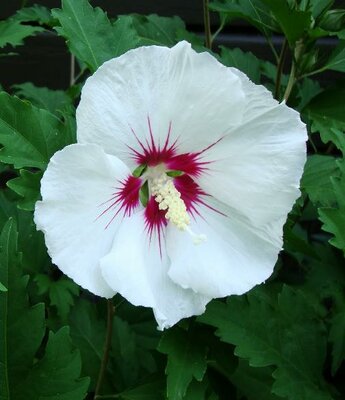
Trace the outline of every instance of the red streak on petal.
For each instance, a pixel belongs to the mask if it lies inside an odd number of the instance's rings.
[[[109,211],[114,209],[119,206],[115,213],[110,220],[106,226],[106,229],[118,214],[122,211],[124,216],[130,216],[134,210],[139,204],[139,192],[143,181],[139,178],[129,175],[126,179],[120,182],[120,186],[116,188],[117,191],[113,195],[113,197],[103,204],[110,203],[110,205],[96,218],[98,219]]]
[[[176,188],[181,194],[181,198],[184,202],[186,206],[188,212],[192,213],[194,212],[198,213],[196,206],[198,203],[203,205],[203,201],[202,197],[206,195],[206,194],[195,182],[192,178],[187,175],[182,175],[174,179],[174,184]]]
[[[159,210],[158,204],[155,200],[153,196],[151,196],[146,206],[144,215],[145,219],[145,227],[149,236],[151,242],[152,234],[156,234],[158,238],[159,246],[161,255],[162,255],[161,246],[161,237],[163,232],[163,228],[167,225],[167,221],[165,217],[166,211]]]
[[[208,162],[203,162],[199,160],[199,153],[185,153],[174,156],[165,162],[168,169],[173,170],[178,170],[183,172],[188,175],[197,177],[204,171],[207,169]]]

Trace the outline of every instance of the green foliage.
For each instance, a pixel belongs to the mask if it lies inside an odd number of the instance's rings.
[[[47,88],[43,87],[37,87],[29,82],[27,83],[19,84],[13,86],[18,97],[29,100],[33,105],[39,108],[44,109],[53,113],[60,111],[67,107],[71,106],[72,100],[70,96],[65,92],[61,90],[51,90]]]
[[[221,12],[221,13],[226,15],[227,19],[231,21],[231,20],[240,18],[247,21],[258,29],[266,36],[270,36],[271,32],[275,30],[276,26],[274,22],[270,16],[270,11],[269,7],[264,4],[262,0],[253,1],[251,0],[229,0],[219,1],[220,0],[211,3],[210,8],[215,11]]]
[[[168,399],[177,400],[183,399],[186,393],[187,389],[193,378],[199,381],[203,379],[207,367],[206,360],[206,355],[207,349],[204,344],[192,330],[187,331],[177,328],[168,331],[164,334],[159,345],[159,350],[168,355],[168,361],[166,370],[167,378],[167,395]]]
[[[319,211],[320,220],[323,222],[323,230],[332,233],[334,236],[330,241],[331,244],[340,249],[345,253],[345,229],[344,231],[345,223],[345,163],[337,161],[337,163],[341,171],[341,177],[330,177],[332,183],[335,197],[338,204],[336,208],[331,207],[325,208],[320,208]]]
[[[302,11],[294,8],[285,0],[262,0],[263,4],[265,4],[273,15],[281,30],[284,34],[286,38],[291,46],[304,35],[308,28],[310,28],[312,24],[311,13],[306,11]]]
[[[325,155],[313,155],[308,157],[301,183],[301,187],[306,191],[310,199],[315,205],[320,206],[333,205],[335,202],[335,195],[330,177],[333,176],[338,176],[340,173],[339,168],[334,157]]]
[[[23,169],[19,171],[20,176],[11,180],[7,182],[7,186],[24,199],[18,200],[18,207],[24,210],[29,211],[33,211],[36,202],[40,197],[40,181],[42,177],[42,172],[32,172]]]
[[[42,358],[37,361],[36,354],[41,345],[45,330],[44,306],[41,302],[33,306],[29,305],[27,292],[28,276],[23,276],[21,270],[21,255],[17,249],[18,234],[13,220],[9,220],[3,228],[0,239],[1,252],[0,257],[0,278],[9,290],[0,294],[1,317],[0,321],[1,341],[0,365],[2,378],[1,383],[1,399],[34,400],[38,398],[48,398],[53,400],[74,398],[75,400],[84,399],[88,386],[88,378],[79,379],[81,369],[79,352],[72,347],[68,333],[68,328],[63,328],[55,334],[51,332]]]
[[[185,23],[178,17],[168,18],[170,17],[162,17],[155,14],[152,14],[147,16],[137,15],[132,15],[133,21],[133,25],[139,37],[139,45],[160,45],[173,46],[178,41],[177,36],[181,31],[185,31]]]
[[[35,281],[38,287],[38,295],[48,295],[50,303],[50,305],[56,307],[57,313],[62,320],[67,321],[68,316],[72,306],[74,305],[74,298],[79,295],[79,287],[72,281],[63,277],[57,280],[52,280],[49,276],[42,274],[37,274],[35,277]]]
[[[35,4],[30,7],[26,7],[18,10],[14,17],[15,21],[26,22],[37,22],[41,25],[49,25],[49,26],[53,25],[53,21],[51,13],[49,9],[41,5]]]
[[[18,21],[7,20],[5,21],[0,21],[0,49],[8,45],[15,47],[23,44],[23,40],[26,38],[44,30],[43,28],[39,27],[35,27],[27,25],[22,24]]]
[[[89,4],[87,0],[62,0],[62,9],[57,9],[53,10],[53,16],[58,19],[61,26],[56,27],[57,32],[66,39],[71,52],[80,60],[85,63],[91,71],[95,71],[101,64],[110,59],[120,55],[137,44],[138,40],[134,29],[132,25],[132,19],[128,17],[119,17],[116,22],[112,24],[105,13],[99,8],[94,8]]]
[[[0,315],[1,349],[0,358],[1,378],[1,393],[2,399],[9,399],[21,381],[29,372],[32,365],[35,354],[43,338],[45,330],[44,321],[44,305],[41,303],[31,307],[28,301],[27,289],[28,277],[21,274],[21,255],[18,251],[17,247],[18,235],[14,220],[9,220],[5,225],[2,230],[0,238],[0,280],[8,290],[0,293],[0,303],[1,311]]]
[[[324,399],[333,399],[322,377],[322,371],[326,353],[326,341],[325,328],[321,321],[317,319],[317,315],[308,303],[302,293],[285,286],[278,295],[260,287],[252,291],[246,296],[230,298],[227,303],[217,302],[211,303],[204,315],[198,318],[201,322],[209,324],[217,328],[216,334],[224,341],[235,345],[235,355],[248,360],[251,367],[265,367],[272,366],[276,367],[273,376],[275,380],[272,387],[272,392],[276,395],[290,399],[307,399],[311,398]],[[297,342],[291,339],[299,337]]]
[[[66,134],[65,126],[59,119],[48,112],[37,108],[26,102],[24,102],[3,92],[0,95],[0,143],[4,146],[0,151],[0,160],[5,163],[13,164],[15,168],[34,167],[44,170],[51,156],[58,150],[69,144],[69,139]]]
[[[240,70],[246,74],[254,83],[260,83],[261,73],[261,61],[250,52],[246,53],[241,50],[237,48],[233,49],[229,49],[221,45],[221,60],[223,64],[230,67],[234,67]]]
[[[151,310],[133,306],[118,295],[114,297],[115,313],[112,323],[111,347],[99,398],[127,400],[221,400],[225,399],[252,400],[335,400],[344,398],[345,390],[342,377],[345,365],[345,229],[345,80],[345,9],[333,8],[334,0],[214,0],[210,8],[220,16],[220,28],[216,32],[212,24],[214,54],[224,65],[239,68],[256,84],[264,84],[280,102],[284,96],[289,106],[300,112],[308,130],[308,156],[301,182],[302,197],[297,200],[284,228],[284,247],[278,258],[274,273],[268,282],[243,295],[212,301],[204,315],[184,321],[164,332],[158,332]],[[80,288],[53,265],[46,249],[42,232],[36,230],[32,212],[40,194],[40,180],[49,160],[55,152],[76,141],[75,108],[86,77],[106,61],[138,46],[147,45],[172,46],[181,40],[188,40],[196,51],[205,51],[203,35],[188,30],[180,17],[132,14],[109,18],[103,10],[92,6],[88,0],[62,0],[60,9],[51,10],[38,5],[22,8],[8,20],[0,22],[0,48],[22,45],[25,39],[46,29],[66,40],[68,49],[77,59],[77,76],[67,90],[52,90],[29,82],[13,85],[11,90],[17,97],[0,92],[0,254],[0,400],[70,400],[93,399],[103,355],[106,332],[106,301]],[[218,45],[217,36],[224,26],[242,19],[266,39],[273,56],[272,61],[264,60],[250,52]],[[333,38],[337,41],[334,49],[319,47],[318,38]],[[145,204],[150,193],[147,183],[140,192],[141,203]],[[285,39],[283,49],[271,37],[281,33]],[[326,71],[331,75],[320,82],[313,79]],[[146,173],[144,165],[134,170],[136,177]],[[328,86],[334,75],[337,79],[334,86]],[[171,170],[169,176],[179,175],[180,171]]]

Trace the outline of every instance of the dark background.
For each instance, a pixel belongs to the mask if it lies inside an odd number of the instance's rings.
[[[0,57],[0,82],[6,90],[10,89],[11,85],[29,81],[39,86],[46,86],[53,89],[65,89],[69,86],[70,74],[70,56],[67,51],[64,40],[53,33],[47,32],[25,40],[25,46],[15,48],[17,55],[9,57]],[[92,6],[99,6],[108,13],[111,18],[121,14],[133,13],[146,14],[155,13],[162,16],[168,16],[179,15],[185,22],[188,29],[201,35],[203,34],[203,23],[202,0],[175,0],[171,1],[161,0],[90,0]],[[236,21],[226,29],[224,33],[218,36],[215,46],[222,44],[232,47],[239,47],[244,51],[251,51],[262,59],[273,61],[271,52],[265,41],[255,29],[241,21]],[[0,0],[0,20],[5,19],[15,13],[21,6],[24,0]],[[29,0],[24,5],[29,6],[36,4],[40,4],[49,8],[60,7],[60,0]],[[210,21],[214,32],[218,26],[218,15],[212,12]],[[330,49],[335,45],[335,40],[325,39],[319,44]],[[282,42],[282,38],[278,36],[273,39],[278,48]],[[333,79],[333,74],[322,77],[328,81]],[[334,3],[340,7],[344,4],[344,0],[340,0]]]

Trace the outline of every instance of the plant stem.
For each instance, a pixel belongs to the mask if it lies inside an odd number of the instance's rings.
[[[204,19],[205,39],[205,46],[209,49],[211,50],[212,46],[212,38],[210,24],[209,4],[209,0],[203,0],[203,7]]]
[[[286,55],[288,47],[288,43],[286,37],[285,39],[282,46],[282,47],[278,62],[277,69],[276,79],[275,84],[275,93],[274,95],[275,99],[279,100],[280,92],[281,79],[284,65],[285,63]]]
[[[297,65],[303,52],[304,48],[304,44],[302,40],[302,39],[297,42],[296,43],[294,51],[294,57],[292,61],[292,63],[291,70],[287,87],[283,97],[283,99],[287,102],[288,99],[290,95],[294,85],[299,78],[296,73],[297,71]]]
[[[73,86],[75,82],[75,56],[72,54],[71,53],[70,60],[70,86]]]
[[[107,299],[107,329],[105,341],[104,346],[104,350],[100,368],[98,378],[94,395],[94,400],[102,398],[99,394],[105,373],[107,366],[111,346],[112,332],[113,325],[114,307],[112,299]]]

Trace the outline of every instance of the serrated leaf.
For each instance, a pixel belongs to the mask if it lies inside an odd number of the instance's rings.
[[[230,67],[234,67],[240,70],[246,74],[252,81],[256,83],[260,83],[261,71],[260,72],[261,65],[261,61],[255,56],[250,52],[244,52],[238,48],[232,49],[225,48],[224,46],[220,46],[221,50],[221,62],[225,65]]]
[[[145,16],[135,14],[131,16],[133,19],[133,25],[137,32],[140,39],[140,45],[160,45],[173,46],[177,41],[177,32],[185,29],[185,24],[178,16],[170,17],[164,17],[153,14]]]
[[[18,201],[18,207],[24,210],[29,211],[33,211],[36,202],[40,197],[40,181],[42,177],[42,172],[32,172],[25,170],[20,170],[20,176],[16,178],[12,179],[6,183],[8,187],[22,197],[24,198]]]
[[[341,151],[345,154],[345,135],[342,124],[334,120],[326,118],[323,118],[316,116],[312,118],[311,131],[314,133],[319,131],[321,139],[325,144],[331,142]]]
[[[187,389],[193,378],[199,381],[201,381],[206,371],[207,365],[206,359],[207,349],[205,345],[194,331],[190,330],[187,332],[179,328],[174,328],[164,333],[160,342],[158,350],[168,355],[168,360],[166,369],[167,379],[167,395],[168,399],[175,400],[183,399],[186,393]]]
[[[62,9],[54,9],[51,14],[60,21],[61,26],[55,28],[59,34],[66,39],[71,52],[80,60],[86,64],[91,71],[95,71],[98,67],[106,61],[123,53],[129,49],[135,47],[138,41],[136,33],[132,25],[132,19],[129,17],[120,17],[113,26],[107,16],[100,8],[93,8],[87,0],[62,0]]]
[[[35,107],[3,92],[0,95],[0,143],[4,146],[0,151],[0,161],[10,164],[13,164],[15,168],[34,167],[44,170],[51,156],[58,150],[69,144],[70,139],[66,133],[66,129],[63,123],[59,119],[48,112]]]
[[[330,177],[332,183],[335,196],[338,204],[338,208],[331,208],[331,207],[319,209],[319,217],[323,224],[322,229],[334,235],[330,241],[331,244],[336,247],[343,251],[345,256],[345,229],[344,231],[345,223],[345,164],[343,159],[340,163],[338,160],[337,164],[340,168],[342,172],[341,177]]]
[[[34,279],[38,287],[38,293],[41,295],[46,293],[49,297],[50,301],[50,305],[56,307],[58,315],[63,319],[61,320],[66,320],[71,308],[74,304],[74,298],[79,295],[79,287],[72,281],[64,277],[59,277],[61,278],[57,280],[53,280],[47,275],[41,274],[37,274]]]
[[[236,345],[235,354],[242,358],[249,360],[249,364],[254,367],[263,367],[272,366],[276,368],[273,375],[275,380],[272,390],[274,394],[293,400],[306,400],[311,398],[321,400],[331,400],[332,397],[327,388],[322,376],[323,369],[326,353],[326,342],[325,329],[322,322],[316,318],[315,311],[311,308],[302,294],[285,286],[278,297],[269,293],[265,286],[251,291],[247,296],[231,297],[226,304],[218,301],[210,303],[205,314],[197,319],[217,328],[216,334],[224,341]]]
[[[341,72],[345,72],[345,40],[341,40],[333,51],[328,59],[325,64],[321,69],[322,71],[327,70],[327,69]]]
[[[276,20],[289,43],[291,47],[300,39],[309,28],[311,28],[312,20],[310,12],[300,10],[292,8],[286,0],[261,0],[269,9]]]
[[[270,10],[261,0],[257,0],[254,2],[251,0],[224,0],[223,2],[219,1],[212,2],[209,9],[223,13],[227,16],[229,20],[239,18],[244,19],[261,31],[266,36],[270,36],[272,31],[276,31],[276,27],[274,24],[270,15]]]
[[[44,356],[36,363],[30,371],[26,379],[24,380],[15,388],[13,397],[17,400],[38,399],[61,400],[82,400],[85,398],[89,384],[89,378],[79,378],[81,370],[81,361],[79,352],[72,346],[68,327],[63,327],[57,333],[50,332]]]
[[[330,176],[339,176],[340,172],[339,167],[336,162],[336,158],[332,156],[316,155],[309,156],[305,165],[304,172],[301,182],[301,186],[307,193],[311,201],[316,205],[330,206],[335,204],[336,200]]]
[[[23,40],[26,38],[44,30],[43,28],[39,27],[35,27],[28,25],[23,25],[18,21],[10,19],[5,21],[0,21],[0,48],[6,47],[4,46],[9,45],[14,47],[23,44]]]
[[[45,87],[38,87],[29,82],[25,83],[19,84],[13,86],[14,89],[17,96],[28,100],[35,106],[49,111],[54,114],[56,111],[61,110],[72,105],[72,100],[64,91],[60,90],[52,90]]]
[[[0,374],[2,378],[0,381],[0,392],[3,399],[17,398],[13,393],[17,386],[27,375],[32,365],[35,354],[43,338],[45,330],[44,321],[44,304],[38,304],[32,307],[28,303],[27,289],[28,277],[23,277],[20,270],[21,260],[21,256],[17,249],[18,234],[14,220],[10,219],[3,228],[0,239],[0,281],[9,289],[5,292],[0,292],[0,341],[1,345],[0,350]]]
[[[272,373],[273,371],[271,367],[259,368],[255,368],[250,366],[247,360],[240,359],[237,368],[235,372],[231,377],[231,381],[248,400],[276,400],[281,399],[271,392],[272,386],[274,381],[272,377]]]
[[[41,5],[35,4],[33,6],[27,7],[22,8],[17,11],[13,18],[18,21],[23,22],[37,22],[42,25],[52,25],[53,22],[50,10],[46,7]]]

